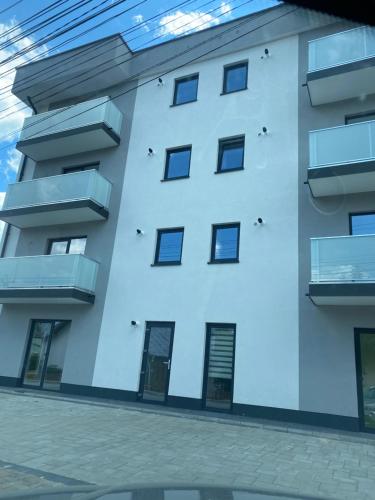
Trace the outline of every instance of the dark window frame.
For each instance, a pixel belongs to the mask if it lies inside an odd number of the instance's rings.
[[[373,110],[367,111],[353,114],[345,115],[345,125],[350,125],[350,123],[348,123],[349,120],[357,118],[364,118],[368,116],[375,115],[375,109]],[[373,121],[371,120],[363,120],[364,122],[367,121]],[[352,124],[359,123],[361,122],[356,122]]]
[[[73,173],[81,171],[91,170],[96,169],[94,170],[99,170],[100,161],[95,161],[97,162],[92,162],[81,164],[67,166],[62,168],[62,173],[65,174]]]
[[[191,103],[197,101],[198,99],[199,77],[199,73],[193,73],[193,74],[182,77],[176,78],[174,81],[174,88],[173,101],[171,107],[173,107]],[[197,81],[197,85],[195,99],[192,100],[179,103],[176,102],[177,94],[178,84],[185,81],[193,80],[196,79]]]
[[[216,169],[215,174],[219,174],[237,171],[243,170],[245,169],[244,165],[245,155],[245,134],[226,138],[219,139],[218,146],[218,154],[217,165]],[[223,154],[225,144],[233,144],[241,141],[243,142],[243,149],[242,166],[230,169],[221,169]]]
[[[249,65],[249,61],[247,60],[243,60],[245,61],[241,61],[234,63],[228,64],[223,67],[223,78],[222,91],[220,95],[224,95],[231,94],[242,91],[247,90],[248,90],[248,81]],[[228,91],[226,89],[227,79],[227,75],[229,70],[239,68],[244,66],[246,66],[246,79],[245,86],[244,88]]]
[[[234,383],[235,363],[236,349],[237,323],[212,323],[208,322],[206,325],[206,333],[205,346],[204,365],[202,391],[201,399],[202,405],[202,409],[209,411],[221,412],[226,413],[231,412],[233,409]],[[206,402],[208,376],[208,372],[209,350],[210,333],[211,328],[233,328],[234,332],[233,352],[232,367],[231,394],[231,406],[230,410],[207,407]]]
[[[234,222],[236,223],[231,223],[213,224],[211,232],[211,244],[210,259],[208,264],[218,264],[235,263],[239,263],[239,257],[240,235],[240,222]],[[227,259],[215,259],[215,251],[217,236],[217,229],[225,229],[227,228],[237,228],[238,230],[237,246],[236,251],[236,257]]]
[[[174,227],[172,228],[163,228],[157,229],[157,235],[155,252],[154,257],[154,261],[152,266],[167,266],[182,265],[182,257],[184,237],[184,227]],[[176,233],[178,232],[182,232],[181,248],[180,255],[180,261],[159,261],[160,253],[160,248],[161,238],[163,234],[168,233]]]
[[[187,146],[183,146],[171,148],[166,149],[165,163],[164,170],[164,176],[162,180],[163,181],[169,181],[189,178],[190,176],[191,159],[192,153],[192,145],[185,145]],[[184,152],[182,151],[187,151],[189,150],[190,152],[189,163],[188,167],[188,171],[187,175],[171,177],[168,177],[169,165],[170,154],[175,153],[179,151]]]
[[[375,217],[375,211],[365,211],[361,212],[351,212],[347,215],[349,215],[349,235],[353,235],[352,229],[353,231],[353,225],[352,221],[353,217],[357,216],[370,215],[374,215]],[[370,232],[369,234],[371,234]]]
[[[53,243],[58,242],[68,241],[67,252],[64,254],[67,255],[69,254],[70,247],[71,245],[71,241],[75,239],[86,239],[86,244],[88,239],[87,235],[80,235],[82,236],[78,236],[55,238],[48,238],[47,243],[47,248],[46,255],[58,255],[56,254],[52,254],[50,253],[52,248]]]
[[[370,433],[375,433],[375,429],[370,428],[365,426],[364,403],[362,381],[362,364],[361,351],[360,338],[361,334],[375,334],[375,328],[358,328],[354,327],[354,339],[355,361],[356,376],[357,398],[358,417],[359,425],[359,430],[363,432]]]

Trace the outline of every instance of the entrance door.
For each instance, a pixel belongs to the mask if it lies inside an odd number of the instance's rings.
[[[25,360],[23,379],[23,385],[50,390],[59,390],[62,374],[64,360],[67,342],[68,329],[69,321],[38,320],[32,322],[29,344]]]
[[[168,395],[169,380],[172,350],[174,330],[174,323],[156,322],[147,322],[143,355],[140,383],[139,398],[144,401],[158,403],[165,403]]]
[[[207,324],[205,366],[203,388],[203,403],[205,408],[226,411],[231,410],[233,397],[234,354],[235,348],[235,325],[231,324]]]
[[[366,430],[375,432],[375,330],[357,330],[356,335],[356,349],[358,393],[359,409],[359,414],[362,426]]]

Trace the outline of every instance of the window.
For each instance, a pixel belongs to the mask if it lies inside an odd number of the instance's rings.
[[[366,213],[362,214],[354,214],[350,215],[350,233],[353,235],[364,235],[375,234],[375,213]]]
[[[238,170],[242,170],[244,167],[244,136],[235,138],[231,139],[224,139],[219,141],[219,155],[218,160],[217,173],[221,173],[229,171]]]
[[[99,165],[99,162],[94,162],[94,163],[78,165],[67,167],[63,168],[63,174],[67,174],[76,172],[94,169],[97,169]]]
[[[174,265],[181,264],[181,260],[183,240],[184,230],[183,228],[175,228],[171,229],[159,229],[157,235],[157,243],[156,248],[154,265]]]
[[[226,224],[214,225],[212,231],[211,263],[222,263],[239,262],[239,247],[240,223],[235,223],[233,224]]]
[[[190,76],[175,80],[175,85],[173,105],[178,105],[186,103],[195,101],[197,100],[198,82],[198,74]]]
[[[247,88],[248,72],[248,62],[239,63],[224,67],[224,74],[223,89],[222,93],[225,94],[239,91]]]
[[[165,171],[164,176],[164,180],[169,180],[189,177],[190,164],[191,154],[191,146],[187,147],[184,147],[168,150],[167,151]]]
[[[345,124],[350,124],[362,122],[375,120],[375,111],[371,111],[367,112],[353,115],[349,115],[345,117]]]
[[[84,254],[86,245],[87,237],[71,237],[67,238],[53,239],[49,241],[48,254],[52,255],[59,254]]]

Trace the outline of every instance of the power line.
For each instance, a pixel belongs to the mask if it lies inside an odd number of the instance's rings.
[[[248,31],[244,32],[244,33],[193,58],[188,61],[150,79],[110,98],[110,102],[116,99],[148,84],[156,80],[188,65],[211,53],[232,43],[255,31],[268,25],[294,12],[300,8],[296,7]],[[239,23],[230,27],[214,36],[195,45],[178,54],[160,62],[148,68],[141,73],[147,72],[155,67],[169,62],[190,51],[215,39],[223,36],[223,34],[236,29],[244,24],[248,23],[250,19],[248,18]],[[102,105],[101,103],[88,108],[84,111],[71,116],[60,123],[70,120]],[[38,125],[42,122],[51,118],[51,116],[55,116],[62,112],[61,110],[57,110],[57,112],[38,121]],[[0,139],[1,140],[5,139],[10,135],[14,135],[20,132],[19,130]],[[7,149],[15,142],[0,149],[0,150]],[[49,127],[38,132],[38,134],[49,130]],[[74,105],[67,107],[64,110],[74,107]],[[258,17],[262,17],[268,13],[266,13]]]
[[[90,46],[86,47],[79,52],[64,59],[63,60],[51,65],[36,76],[32,77],[27,77],[16,83],[20,83],[26,80],[29,82],[36,79],[39,79],[40,77],[53,72],[53,76],[55,77],[65,72],[66,71],[65,67],[62,71],[56,73],[54,70],[55,67],[65,65],[66,62],[73,59],[77,59],[82,54],[92,50],[91,43]],[[194,2],[197,0],[185,0],[176,6],[169,9],[149,19],[154,19],[163,15],[168,12],[188,3]],[[96,54],[95,56],[89,59],[84,60],[85,63],[94,59],[108,52],[107,48],[106,50]],[[0,112],[3,112],[13,108],[19,105],[21,103],[16,103],[16,104],[3,108]],[[122,32],[123,35],[127,32],[132,32],[138,29],[142,29],[134,26]],[[208,5],[218,0],[210,0],[202,5],[198,8],[201,8]],[[43,91],[36,94],[29,96],[33,99],[38,96],[46,92],[47,91]],[[111,39],[104,43],[102,47],[112,42],[112,39]],[[204,16],[208,13],[221,7],[219,7],[206,13],[201,14],[200,18]],[[161,35],[151,40],[154,41],[162,37],[165,35]],[[145,42],[138,47],[139,48],[147,44],[149,42]],[[124,44],[121,40],[117,47],[119,47]],[[181,26],[182,27],[190,24],[190,21]],[[18,110],[19,111],[28,108],[26,106]],[[30,87],[24,87],[20,90],[25,90]],[[3,87],[3,89],[9,88],[13,85],[9,85],[8,87]],[[183,14],[177,18],[184,17],[185,14]],[[150,31],[154,31],[158,29],[157,27]],[[167,25],[174,20],[172,20],[165,24]],[[139,57],[136,53],[133,57]],[[125,62],[126,61],[122,61],[121,64]],[[0,95],[5,93],[4,91]],[[77,61],[77,66],[79,63]],[[205,22],[203,25],[207,23]]]
[[[12,4],[4,9],[0,11],[0,15],[4,13],[21,3],[24,0],[18,0]]]

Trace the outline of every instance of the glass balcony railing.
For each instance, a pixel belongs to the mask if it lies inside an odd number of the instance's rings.
[[[95,290],[96,279],[98,270],[98,263],[80,254],[64,254],[60,255],[49,255],[6,258],[0,259],[0,290],[25,289],[58,288],[73,288],[93,294]]]
[[[85,200],[92,200],[101,207],[108,209],[112,184],[95,170],[86,171],[41,178],[15,183],[9,185],[2,209],[5,210],[46,205],[50,205],[72,201]]]
[[[309,135],[310,151],[310,168],[332,165],[347,164],[375,160],[375,121],[364,122],[324,129],[311,131]]]
[[[367,26],[353,29],[320,38],[309,42],[309,72],[325,69],[361,60],[375,56],[375,29]]]
[[[318,238],[311,239],[311,283],[324,283],[371,282],[375,281],[375,235],[360,235],[356,236],[350,236]]]
[[[109,97],[102,97],[70,106],[27,117],[24,122],[19,141],[24,141],[76,129],[79,129],[100,123],[104,123],[119,136],[121,127],[122,115],[114,103],[110,101]]]

